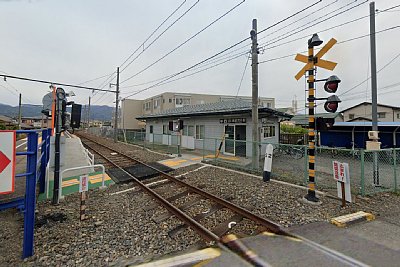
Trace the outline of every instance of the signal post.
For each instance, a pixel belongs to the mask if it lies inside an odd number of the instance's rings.
[[[315,114],[316,100],[327,100],[324,105],[325,110],[328,112],[336,112],[340,100],[335,94],[326,98],[317,98],[316,96],[315,83],[321,81],[326,81],[324,88],[327,93],[335,93],[340,82],[340,79],[334,75],[326,79],[320,80],[315,80],[315,71],[317,66],[330,70],[332,70],[336,67],[337,63],[321,59],[321,58],[337,41],[332,38],[314,57],[314,47],[321,45],[324,42],[319,39],[318,34],[314,34],[308,41],[308,56],[297,54],[295,58],[298,61],[306,63],[306,65],[299,71],[295,77],[297,81],[306,73],[308,73],[308,99],[309,128],[308,131],[308,174],[309,178],[308,183],[308,192],[305,199],[311,202],[320,202],[315,191],[315,135],[316,125]]]

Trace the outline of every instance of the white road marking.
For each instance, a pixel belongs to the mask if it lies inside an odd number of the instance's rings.
[[[20,144],[21,145],[16,146],[17,149],[22,146],[26,144],[28,142],[26,141]]]

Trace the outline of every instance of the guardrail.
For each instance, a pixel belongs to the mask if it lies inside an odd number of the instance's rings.
[[[24,219],[24,224],[23,247],[22,258],[26,258],[32,256],[34,252],[34,231],[35,217],[36,195],[36,184],[39,180],[39,192],[43,193],[45,189],[45,179],[46,169],[49,159],[51,129],[46,129],[42,130],[17,130],[15,135],[22,134],[27,134],[27,151],[23,152],[16,152],[16,156],[27,156],[27,162],[25,172],[16,174],[16,178],[26,177],[25,193],[23,197],[17,197],[9,202],[0,204],[0,210],[11,208],[17,208],[23,211]],[[41,134],[42,142],[38,144],[39,133]]]
[[[62,192],[62,185],[63,175],[65,172],[77,170],[83,169],[100,167],[102,170],[102,186],[100,186],[100,189],[102,189],[106,188],[105,183],[105,167],[101,164],[95,164],[97,165],[92,165],[82,166],[70,168],[64,169],[60,174],[60,180],[59,195],[59,199],[63,199]],[[88,174],[86,173],[81,173],[84,174]]]

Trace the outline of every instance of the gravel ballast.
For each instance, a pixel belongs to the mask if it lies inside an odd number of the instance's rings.
[[[42,223],[35,228],[35,256],[24,261],[20,261],[21,249],[22,235],[22,214],[12,210],[0,213],[1,224],[0,233],[0,266],[105,266],[118,264],[127,259],[138,262],[142,260],[188,249],[202,239],[191,229],[184,230],[171,239],[167,233],[182,222],[172,217],[159,224],[153,222],[152,217],[165,213],[166,209],[159,207],[146,211],[142,208],[154,202],[146,193],[134,190],[119,194],[110,194],[134,187],[134,183],[113,185],[104,190],[95,189],[89,192],[87,213],[90,219],[79,222],[79,194],[68,195],[58,206],[52,206],[48,200],[37,204],[37,221]],[[224,198],[232,197],[232,202],[243,207],[252,207],[254,213],[269,219],[285,227],[305,224],[318,221],[326,221],[333,217],[361,210],[380,215],[399,211],[400,201],[398,196],[390,193],[384,193],[366,198],[357,198],[355,203],[349,205],[345,208],[340,208],[340,201],[329,197],[321,196],[322,205],[311,205],[303,203],[302,199],[307,190],[272,182],[264,183],[262,179],[223,169],[197,164],[176,170],[171,174],[178,175],[190,172],[183,177],[185,181],[194,185],[205,185],[204,190]],[[221,210],[207,217],[204,221],[208,226],[214,226],[233,215],[231,211]],[[231,230],[236,233],[254,234],[254,224],[244,219]],[[192,215],[204,211],[207,201],[199,201],[199,205],[195,205],[187,211]],[[163,159],[162,155],[152,153],[142,156],[153,162],[151,157]],[[127,150],[133,146],[118,143],[121,148]],[[173,204],[182,204],[183,200],[177,200]],[[156,187],[160,190],[171,185]],[[184,198],[193,199],[192,194]],[[134,157],[140,155],[136,151]]]

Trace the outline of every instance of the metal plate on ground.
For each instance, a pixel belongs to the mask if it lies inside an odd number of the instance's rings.
[[[137,179],[142,180],[158,176],[158,172],[155,170],[146,166],[139,164],[137,164],[132,166],[124,168],[125,170],[137,178]],[[173,169],[169,167],[156,162],[150,162],[152,163],[148,163],[148,165],[157,169],[158,170],[165,172],[169,172],[173,170]]]

